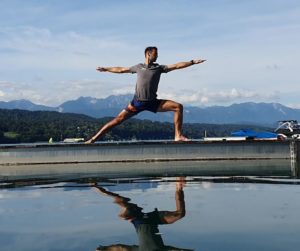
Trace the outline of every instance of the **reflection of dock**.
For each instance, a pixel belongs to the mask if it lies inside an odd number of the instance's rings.
[[[170,141],[139,141],[135,142],[125,142],[101,143],[92,145],[76,144],[48,144],[4,146],[0,146],[0,180],[29,176],[48,177],[65,174],[76,174],[80,175],[95,174],[106,176],[117,176],[128,175],[132,176],[155,175],[175,175],[179,174],[190,175],[290,175],[294,176],[298,175],[298,146],[300,142],[290,141],[241,141],[223,142],[195,141],[183,143]]]

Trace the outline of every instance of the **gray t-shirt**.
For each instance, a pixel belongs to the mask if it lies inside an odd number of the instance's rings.
[[[137,80],[136,84],[135,95],[138,100],[145,101],[149,101],[155,99],[157,96],[157,91],[161,73],[167,73],[168,69],[166,65],[153,64],[149,65],[143,64],[141,63],[134,66],[130,67],[130,72],[133,73],[137,73]]]

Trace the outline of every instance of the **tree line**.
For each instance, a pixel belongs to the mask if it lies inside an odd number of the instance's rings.
[[[78,114],[53,112],[49,111],[33,111],[0,109],[0,144],[15,143],[24,143],[47,142],[51,137],[55,143],[62,141],[66,138],[82,138],[87,139],[94,135],[95,132],[112,118],[109,117],[97,119],[84,115]],[[167,122],[158,122],[147,120],[141,120],[132,118],[116,127],[102,138],[103,141],[138,140],[147,140],[170,139],[174,139],[174,124]],[[203,138],[206,133],[206,137],[216,137],[229,136],[232,131],[238,130],[244,128],[250,128],[256,130],[271,130],[273,129],[257,126],[226,124],[214,124],[188,123],[184,125],[184,134],[191,138],[196,139]]]

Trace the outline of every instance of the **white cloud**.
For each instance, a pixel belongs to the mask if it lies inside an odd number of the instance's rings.
[[[134,85],[121,82],[111,82],[93,79],[83,79],[81,80],[69,80],[50,83],[47,83],[47,89],[44,88],[44,85],[29,84],[23,83],[20,84],[16,83],[0,82],[0,86],[6,92],[0,92],[0,96],[2,99],[7,101],[15,99],[27,99],[35,103],[53,106],[57,106],[68,100],[74,100],[81,96],[88,96],[96,98],[104,98],[110,95],[134,94]],[[202,90],[182,89],[177,91],[167,90],[169,91],[163,90],[159,93],[158,98],[169,99],[188,105],[200,106],[221,105],[250,101],[257,102],[278,102],[281,94],[275,91],[266,92],[262,92],[251,90],[237,88],[212,90],[205,88],[200,89]]]
[[[133,85],[127,85],[123,87],[121,87],[117,89],[112,90],[112,94],[117,95],[132,94],[134,93],[134,89]]]
[[[62,81],[59,85],[55,85],[54,89],[55,93],[60,93],[59,99],[61,103],[67,100],[76,99],[81,96],[88,96],[96,98],[104,98],[110,95],[114,94],[116,95],[128,93],[133,93],[135,87],[131,86],[126,86],[126,84],[124,88],[124,83],[120,82],[121,83],[115,82],[107,81],[91,79],[85,79],[81,80],[74,80]]]
[[[37,102],[38,103],[42,103],[43,101],[43,96],[34,85],[23,83],[8,82],[2,81],[4,82],[0,82],[0,87],[2,90],[2,96],[0,93],[0,97],[2,97],[2,100],[8,101],[18,99],[26,99]]]
[[[271,92],[269,93],[260,93],[253,91],[233,88],[229,90],[223,90],[213,91],[206,89],[201,90],[196,92],[192,90],[183,90],[179,93],[172,93],[170,92],[166,93],[162,93],[158,96],[161,98],[169,99],[177,101],[187,105],[196,105],[205,106],[217,104],[229,104],[235,102],[239,102],[252,101],[256,102],[261,101],[266,101],[273,102],[278,100],[278,93]]]
[[[1,100],[6,101],[24,99],[29,100],[37,104],[41,104],[51,106],[57,106],[68,100],[73,100],[78,98],[81,96],[88,96],[98,98],[104,98],[112,94],[117,95],[130,93],[134,93],[134,85],[127,85],[122,82],[114,82],[91,79],[83,79],[79,80],[68,80],[55,82],[49,81],[45,81],[42,83],[28,83],[6,82],[0,82],[0,94]]]
[[[14,83],[6,81],[0,81],[0,87],[4,88],[8,88],[14,85]]]
[[[295,109],[300,109],[300,103],[289,103],[291,104],[287,104],[287,106]]]

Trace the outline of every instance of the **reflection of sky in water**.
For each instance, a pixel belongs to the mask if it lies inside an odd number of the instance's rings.
[[[214,183],[209,181],[201,182],[192,181],[187,183],[184,189],[185,194],[186,216],[174,224],[158,226],[166,244],[178,247],[200,250],[299,250],[300,239],[297,235],[300,231],[300,223],[298,215],[300,210],[299,196],[300,192],[300,186],[296,185],[240,183]],[[137,244],[135,230],[130,223],[119,218],[120,208],[114,203],[112,198],[99,193],[95,189],[87,187],[80,187],[73,183],[61,183],[53,185],[0,190],[0,251],[23,250],[95,250],[98,245],[109,245],[118,243],[131,244]],[[154,207],[160,210],[175,210],[175,182],[155,182],[151,183],[144,181],[142,182],[104,186],[109,190],[130,198],[133,202],[144,208],[144,212],[153,211]],[[74,187],[58,187],[60,186],[72,186]]]

